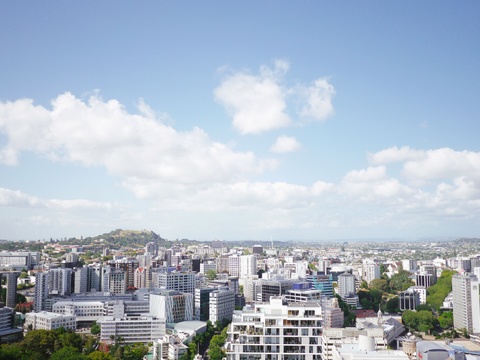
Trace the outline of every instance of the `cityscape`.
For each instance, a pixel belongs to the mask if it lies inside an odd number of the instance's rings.
[[[480,360],[480,41],[480,2],[472,0],[407,2],[362,0],[328,1],[249,0],[239,1],[58,1],[0,1],[0,360],[448,360]]]
[[[215,240],[207,242],[185,239],[167,240],[152,231],[118,229],[95,237],[25,241],[1,241],[0,264],[2,271],[0,354],[14,358],[71,356],[76,359],[130,359],[181,360],[201,359],[220,360],[282,360],[388,359],[392,357],[403,359],[476,359],[480,354],[480,239],[432,240],[408,243],[396,241],[316,242],[265,241],[258,243]],[[48,343],[48,332],[55,341]]]

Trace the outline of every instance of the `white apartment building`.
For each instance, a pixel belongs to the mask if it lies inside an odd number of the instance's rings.
[[[136,289],[147,288],[150,286],[151,272],[151,271],[150,267],[140,267],[134,270],[134,286]]]
[[[355,276],[352,274],[347,273],[343,273],[338,276],[338,292],[339,296],[343,299],[355,294],[356,293],[355,282]]]
[[[243,278],[258,274],[257,273],[257,259],[256,255],[242,255],[240,257],[239,278]]]
[[[165,319],[166,323],[176,323],[184,321],[190,321],[194,319],[194,295],[187,293],[183,293],[173,290],[168,290],[158,294],[150,294],[150,314],[158,318]]]
[[[77,293],[85,293],[89,291],[88,287],[90,278],[90,269],[87,267],[83,267],[81,268],[77,268],[74,275],[75,279],[74,292]]]
[[[28,329],[31,324],[33,330],[54,330],[61,327],[66,328],[64,329],[76,331],[76,317],[73,315],[66,315],[57,313],[42,311],[43,312],[27,313],[25,315],[25,322],[24,327]]]
[[[225,346],[227,360],[319,360],[321,352],[319,337],[321,330],[322,312],[319,303],[300,303],[284,305],[281,297],[272,297],[270,303],[258,303],[241,311],[235,311],[228,332],[228,336]]]
[[[479,284],[478,278],[474,275],[454,275],[452,278],[453,306],[454,329],[466,329],[470,333],[480,333],[480,307]]]
[[[147,314],[130,316],[129,315],[117,316],[118,315],[104,317],[97,321],[100,326],[100,341],[108,343],[114,342],[116,338],[121,337],[125,343],[140,343],[147,344],[165,335],[166,331],[165,319],[159,319]]]
[[[209,294],[209,319],[213,324],[217,321],[227,320],[231,320],[233,313],[235,309],[235,294],[233,290],[225,289],[219,289],[214,291]]]

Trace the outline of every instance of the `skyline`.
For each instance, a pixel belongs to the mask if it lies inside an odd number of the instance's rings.
[[[0,147],[0,239],[16,240],[95,236],[115,229],[152,230],[165,239],[230,240],[327,240],[344,239],[480,237],[480,101],[480,83],[479,4],[470,0],[460,5],[445,1],[408,5],[393,3],[362,2],[293,4],[288,2],[194,3],[145,2],[140,5],[86,2],[80,4],[42,3],[0,3]]]

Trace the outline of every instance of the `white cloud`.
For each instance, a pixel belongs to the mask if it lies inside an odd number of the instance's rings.
[[[104,210],[108,210],[112,208],[112,204],[107,202],[99,202],[83,199],[66,200],[50,199],[43,199],[30,195],[24,193],[18,190],[7,189],[5,188],[0,188],[0,207],[12,207],[35,208],[47,208],[55,210],[69,210],[82,209],[91,210],[95,209]]]
[[[226,76],[214,91],[216,100],[224,106],[233,118],[233,126],[240,134],[256,134],[297,124],[287,112],[288,98],[299,98],[301,110],[298,115],[322,121],[334,113],[332,102],[335,91],[332,85],[325,79],[317,79],[312,86],[297,85],[290,88],[283,84],[285,75],[290,67],[287,61],[277,60],[273,69],[262,65],[259,75],[255,75],[242,71]]]
[[[89,166],[104,166],[110,174],[122,177],[125,184],[139,196],[144,197],[154,196],[158,184],[192,185],[199,186],[217,181],[222,182],[242,179],[247,175],[258,174],[277,165],[273,160],[258,160],[252,152],[236,152],[227,145],[211,140],[202,129],[196,128],[186,132],[179,132],[157,119],[155,113],[144,104],[140,104],[142,115],[128,113],[117,100],[104,101],[95,95],[85,102],[69,93],[65,93],[52,100],[52,110],[39,106],[34,106],[32,100],[22,100],[6,103],[0,103],[0,132],[6,135],[8,141],[2,149],[0,161],[7,164],[15,164],[23,151],[32,151],[56,161],[74,162]]]
[[[271,70],[265,67],[261,71],[260,75],[256,76],[241,72],[227,77],[223,81],[220,86],[216,88],[214,92],[217,100],[226,107],[233,117],[233,127],[242,134],[257,133],[288,126],[293,122],[285,112],[286,108],[286,89],[281,86],[278,79],[288,67],[284,62],[276,64],[275,69]]]
[[[288,153],[297,151],[301,149],[301,145],[297,140],[295,137],[283,136],[281,136],[276,139],[275,143],[271,146],[270,151],[277,153]]]
[[[316,79],[311,87],[303,87],[300,91],[304,98],[305,103],[300,112],[300,116],[310,118],[317,120],[324,120],[333,115],[334,113],[334,108],[332,102],[335,92],[334,87],[325,79]]]

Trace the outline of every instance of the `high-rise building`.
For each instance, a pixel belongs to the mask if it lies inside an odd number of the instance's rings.
[[[380,265],[371,261],[365,261],[363,264],[363,280],[365,280],[369,285],[372,280],[376,279],[380,279],[381,274],[380,273]]]
[[[196,320],[205,321],[209,321],[210,309],[210,293],[216,290],[216,288],[195,288],[195,309],[194,314]]]
[[[466,329],[470,333],[480,333],[480,308],[479,281],[475,275],[454,275],[452,278],[453,306],[454,329]]]
[[[68,268],[51,269],[48,271],[49,275],[48,279],[49,285],[49,293],[54,295],[67,296],[71,294],[72,290],[72,269]]]
[[[15,308],[16,303],[17,291],[17,278],[19,274],[20,273],[11,272],[7,272],[9,273],[4,273],[4,275],[6,279],[6,307],[13,308]]]
[[[309,303],[296,303],[287,305],[283,304],[281,297],[274,297],[267,303],[257,303],[251,308],[245,309],[245,311],[235,311],[228,333],[227,340],[225,344],[227,360],[246,360],[250,359],[265,360],[292,360],[296,359],[309,360],[315,360],[320,359],[321,347],[319,343],[319,337],[321,330],[322,310],[320,304],[315,302]]]
[[[48,296],[48,273],[39,272],[35,274],[34,302],[34,311],[39,312],[43,310],[44,303]]]
[[[84,293],[89,292],[89,283],[91,283],[91,272],[89,267],[81,267],[83,268],[78,268],[75,270],[74,279],[74,292],[77,293]]]
[[[230,255],[228,259],[228,272],[230,276],[234,276],[238,277],[239,276],[240,268],[240,259],[238,255]]]
[[[108,273],[109,281],[108,279],[109,285],[109,291],[113,294],[124,294],[126,293],[127,285],[127,273],[121,269],[113,269]]]
[[[240,258],[239,278],[242,278],[251,276],[256,274],[257,272],[257,257],[254,255],[241,255]],[[236,275],[230,274],[234,277]]]
[[[347,273],[343,273],[338,276],[338,293],[340,297],[345,298],[355,294],[355,277],[353,274]]]
[[[170,290],[177,290],[177,291],[189,293],[193,295],[195,292],[195,273],[185,272],[152,272],[152,280],[154,287],[159,288]]]
[[[209,319],[213,324],[217,321],[221,322],[225,320],[231,321],[233,313],[235,309],[235,294],[233,290],[227,289],[217,289],[209,294]]]

